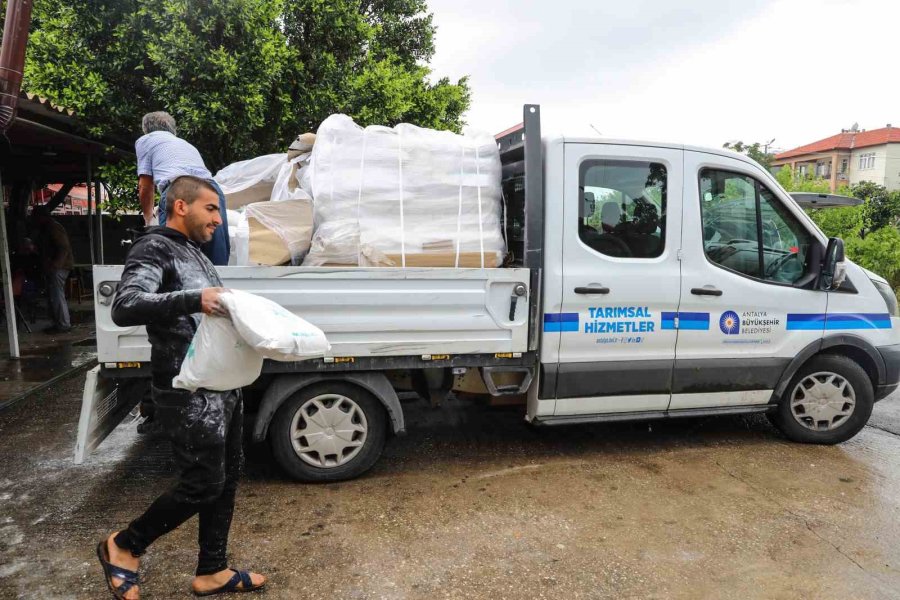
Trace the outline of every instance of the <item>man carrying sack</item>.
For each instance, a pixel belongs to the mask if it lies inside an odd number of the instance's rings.
[[[209,240],[222,223],[216,189],[207,181],[197,177],[181,176],[169,186],[167,227],[153,227],[132,246],[112,308],[112,319],[118,326],[146,326],[151,346],[152,392],[159,431],[170,439],[179,476],[175,486],[157,498],[146,511],[123,530],[112,534],[98,544],[97,551],[108,586],[116,598],[139,599],[139,558],[154,541],[197,514],[199,518],[199,557],[192,589],[197,596],[228,592],[245,592],[262,587],[266,580],[262,575],[227,568],[226,552],[242,458],[242,398],[239,389],[221,392],[199,389],[193,392],[172,388],[172,380],[179,372],[198,326],[201,313],[222,316],[227,314],[219,298],[224,291],[214,266],[198,247]]]

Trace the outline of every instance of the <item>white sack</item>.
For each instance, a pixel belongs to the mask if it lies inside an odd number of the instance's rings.
[[[173,388],[184,389],[192,392],[200,388],[216,391],[224,391],[236,389],[252,384],[260,375],[264,357],[249,346],[239,334],[229,318],[203,315],[201,322],[188,349],[179,374],[172,381]]]
[[[226,197],[226,206],[231,209],[236,209],[249,203],[268,200],[270,196],[282,165],[287,164],[287,153],[260,156],[249,160],[230,164],[215,174],[214,179],[219,185]]]
[[[363,129],[345,115],[331,115],[319,127],[312,154],[309,177],[300,174],[301,186],[310,185],[315,203],[317,232],[308,264],[343,264],[346,239],[325,238],[325,227],[336,222],[355,225],[358,257],[351,264],[381,264],[365,257],[377,255],[390,256],[392,262],[405,267],[410,254],[442,257],[444,266],[457,266],[474,255],[479,266],[493,266],[501,263],[506,251],[501,229],[501,165],[496,142],[490,134],[470,131],[463,135],[400,124],[393,128],[371,126]],[[338,255],[328,253],[327,248],[340,248]]]
[[[248,263],[249,247],[249,229],[246,217],[243,211],[236,211],[228,210],[228,232],[230,244],[229,266],[246,266]]]
[[[289,161],[282,164],[279,170],[269,198],[271,201],[294,200],[311,200],[310,196],[300,185],[300,178],[301,172],[308,163],[309,154],[305,153]]]
[[[246,343],[263,357],[286,362],[326,356],[331,349],[323,331],[290,312],[278,304],[265,298],[237,290],[232,290],[220,297],[223,304],[227,307],[234,327]]]

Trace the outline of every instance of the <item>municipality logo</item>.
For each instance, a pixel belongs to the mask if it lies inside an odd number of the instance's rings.
[[[735,335],[740,333],[740,319],[737,313],[733,311],[726,311],[721,316],[719,322],[719,326],[722,332],[727,335]]]

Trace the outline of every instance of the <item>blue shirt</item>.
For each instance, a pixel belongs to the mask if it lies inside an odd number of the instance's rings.
[[[211,179],[212,175],[206,167],[198,150],[188,142],[166,131],[154,131],[139,138],[136,142],[137,167],[138,175],[148,175],[152,177],[155,185],[160,190],[176,178],[183,175],[190,175],[205,179]]]

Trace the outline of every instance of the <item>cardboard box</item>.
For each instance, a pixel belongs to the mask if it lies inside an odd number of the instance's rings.
[[[274,181],[268,182],[263,181],[252,185],[242,190],[233,193],[225,194],[226,206],[229,209],[234,210],[252,203],[263,202],[269,200],[274,186]]]
[[[313,210],[311,200],[286,200],[284,201],[255,203],[247,206],[246,213],[249,232],[249,252],[248,257],[251,264],[257,264],[274,266],[294,263],[298,264],[309,250],[313,231]]]
[[[446,252],[444,253],[426,253],[406,254],[405,267],[456,267],[456,252]],[[459,256],[459,268],[482,268],[481,253],[477,252],[461,252]],[[484,256],[484,268],[490,268],[500,267],[501,262],[497,254],[486,252]],[[387,258],[398,267],[404,265],[400,254],[388,254]],[[376,267],[385,265],[372,265]]]

